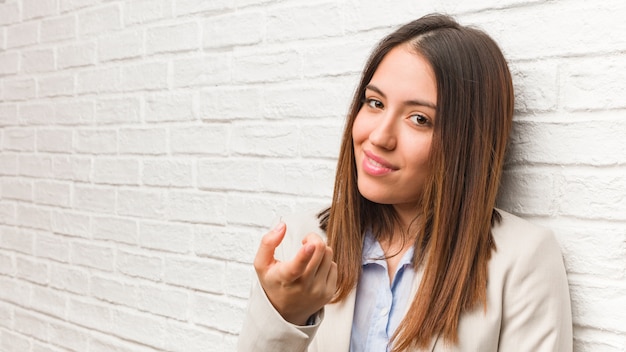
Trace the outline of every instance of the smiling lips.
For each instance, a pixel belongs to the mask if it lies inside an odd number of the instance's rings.
[[[390,164],[385,160],[379,157],[368,151],[364,151],[365,156],[362,162],[362,167],[364,172],[372,176],[380,176],[385,175],[394,171],[399,169],[398,168]]]

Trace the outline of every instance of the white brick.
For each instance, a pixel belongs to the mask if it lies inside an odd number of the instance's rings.
[[[154,186],[177,187],[191,187],[193,184],[193,166],[194,164],[192,160],[162,159],[147,159],[142,161],[143,166],[142,179],[143,184]]]
[[[31,228],[45,230],[51,230],[51,211],[45,208],[37,207],[30,205],[24,205],[20,204],[17,208],[17,223],[22,226],[27,228]]]
[[[0,330],[0,349],[4,352],[17,352],[30,351],[32,345],[29,339],[21,335],[8,331]]]
[[[55,104],[55,119],[57,123],[73,125],[78,124],[84,124],[92,122],[94,119],[95,109],[93,101],[72,100],[65,102],[59,102]]]
[[[192,0],[176,0],[176,10],[175,15],[179,16],[180,15],[203,12],[211,12],[224,11],[233,8],[233,0],[222,0],[204,1],[200,2]]]
[[[209,295],[197,294],[193,296],[192,303],[193,321],[198,324],[203,325],[223,331],[234,333],[239,330],[243,322],[245,314],[245,303],[242,301],[238,301],[219,296]]]
[[[32,299],[31,301],[33,309],[52,316],[63,319],[65,316],[67,305],[67,299],[66,295],[54,290],[50,290],[49,288],[34,285],[32,289]]]
[[[0,215],[1,223],[4,225],[15,225],[16,223],[16,207],[14,203],[12,202],[0,201]]]
[[[287,201],[276,202],[276,200],[270,197],[259,195],[245,195],[229,194],[226,203],[226,221],[230,224],[240,224],[245,225],[260,226],[265,228],[271,224],[272,220],[283,214],[289,214],[294,212],[291,204]],[[240,209],[255,209],[254,213],[242,212]]]
[[[151,313],[180,320],[186,320],[189,309],[189,296],[186,291],[178,289],[174,289],[151,285],[140,285],[138,288],[138,308]]]
[[[0,227],[1,232],[0,233],[0,246],[3,248],[8,250],[32,255],[34,252],[34,235],[29,231],[22,229],[4,227]]]
[[[74,94],[75,86],[75,80],[73,75],[56,75],[52,76],[48,76],[40,78],[38,82],[39,92],[39,96],[42,97],[70,96]]]
[[[3,301],[0,305],[0,327],[10,330],[13,325],[14,311],[13,307],[9,305],[4,302]]]
[[[15,263],[12,256],[7,253],[0,252],[0,274],[7,276],[15,276],[16,272],[16,268]],[[2,306],[0,306],[0,326],[2,326],[2,318],[6,311],[4,311]]]
[[[626,78],[626,55],[610,55],[605,57],[595,58],[597,57],[567,60],[561,68],[560,97],[561,105],[568,110],[580,110],[587,111],[591,109],[611,109],[626,108],[626,103],[622,98],[626,93],[626,87],[623,83]]]
[[[33,201],[33,186],[32,181],[16,178],[4,178],[1,180],[2,190],[2,199],[12,199],[26,201]]]
[[[165,18],[171,17],[172,13],[172,9],[171,0],[130,0],[125,3],[125,23],[130,24],[145,23]]]
[[[77,26],[76,16],[72,15],[49,18],[42,20],[41,25],[40,38],[42,42],[49,42],[76,38]]]
[[[580,284],[571,285],[571,296],[573,313],[576,318],[588,325],[611,331],[624,333],[623,317],[620,310],[616,307],[626,307],[626,289],[621,285],[611,285],[605,282],[592,284],[578,285]]]
[[[265,30],[265,16],[262,12],[256,11],[250,12],[240,12],[228,13],[223,15],[210,17],[204,22],[203,29],[203,46],[207,48],[224,47],[240,45],[248,45],[260,43],[262,41]]]
[[[200,260],[180,257],[174,258],[166,258],[164,266],[164,281],[171,284],[188,288],[215,293],[221,293],[223,289],[225,278],[225,267],[224,262],[207,259]]]
[[[30,45],[37,43],[39,30],[39,22],[35,21],[29,21],[7,27],[6,32],[6,47],[11,48],[20,47]]]
[[[192,227],[188,225],[161,223],[144,222],[140,224],[139,237],[139,243],[142,247],[152,249],[165,251],[169,252],[188,253],[192,247],[193,235],[193,231]]]
[[[71,243],[71,262],[79,265],[102,270],[107,271],[112,271],[114,268],[114,251],[111,247],[88,243]]]
[[[314,84],[302,85],[282,85],[274,87],[270,86],[268,89],[264,89],[262,93],[263,101],[263,117],[282,119],[286,118],[317,117],[336,117],[338,111],[347,111],[348,108],[346,104],[351,98],[345,93],[347,89],[341,85],[341,81],[334,84],[327,83],[323,85]],[[343,119],[337,119],[342,122]]]
[[[67,262],[69,259],[69,241],[65,238],[61,236],[53,235],[46,233],[37,233],[35,239],[35,254],[40,258],[45,258],[63,262]],[[51,271],[50,278],[53,277]]]
[[[104,335],[97,335],[93,336],[90,336],[89,349],[90,352],[106,352],[117,351],[140,352],[151,352],[155,349],[142,346],[138,344],[127,342],[118,338],[111,338]]]
[[[274,41],[299,40],[307,38],[322,37],[324,38],[341,35],[343,32],[343,24],[345,23],[342,13],[337,5],[326,3],[316,4],[318,5],[293,6],[276,8],[268,10],[267,33],[267,41]]]
[[[74,326],[65,323],[51,322],[49,329],[49,341],[56,345],[75,351],[88,351],[88,339],[89,335],[86,331],[78,329]]]
[[[52,213],[52,229],[54,233],[75,237],[89,238],[91,234],[91,221],[89,216],[82,214],[72,212],[68,210],[60,210]]]
[[[38,49],[36,50],[22,51],[21,56],[21,71],[25,73],[37,73],[46,72],[54,70],[55,66],[55,60],[54,53],[53,49]]]
[[[18,73],[19,63],[20,56],[19,56],[18,52],[12,51],[0,53],[0,76],[16,74]]]
[[[30,307],[30,303],[32,288],[33,285],[16,279],[12,279],[0,276],[0,297],[3,302],[13,303],[22,306]]]
[[[228,262],[226,268],[226,277],[239,278],[236,280],[226,280],[225,292],[228,296],[237,297],[244,299],[248,298],[250,292],[250,288],[252,284],[252,279],[255,272],[252,266],[248,264],[242,264],[234,262]]]
[[[95,183],[117,185],[137,185],[139,182],[139,163],[137,160],[96,158],[94,164],[93,179]]]
[[[160,62],[152,62],[142,64],[122,67],[122,89],[127,91],[142,90],[156,90],[168,88],[168,63]]]
[[[77,93],[95,93],[116,92],[121,89],[121,75],[119,67],[109,67],[111,68],[97,69],[86,71],[82,71],[77,74]]]
[[[335,39],[324,40],[323,44],[307,46],[303,48],[302,63],[303,74],[308,77],[344,75],[351,73],[352,75],[348,76],[351,84],[356,84],[361,70],[365,65],[367,58],[375,43],[371,36],[365,36],[361,33],[349,34],[351,35],[342,36],[339,40]],[[342,97],[353,92],[355,89],[351,86],[343,92]],[[346,97],[343,102],[348,103],[351,97]],[[328,80],[323,83],[330,83]],[[340,111],[347,111],[346,108]],[[332,57],[332,61],[327,59]]]
[[[99,99],[96,104],[95,119],[97,123],[130,123],[139,121],[140,117],[140,102],[137,98],[131,97],[130,98],[122,97],[120,98],[113,98]]]
[[[168,149],[167,134],[167,130],[163,128],[152,128],[148,129],[120,129],[119,134],[119,152],[126,155],[129,154],[157,155],[166,153]]]
[[[281,52],[265,52],[241,53],[233,57],[232,70],[233,81],[239,83],[272,82],[298,78],[300,77],[301,59],[299,54],[294,51],[283,51]]]
[[[168,320],[166,329],[174,336],[179,337],[176,339],[165,339],[164,344],[164,349],[169,350],[179,350],[189,352],[207,352],[232,351],[236,348],[228,349],[224,349],[223,338],[223,334],[219,334],[214,331],[187,324],[174,321]]]
[[[90,181],[92,165],[91,159],[78,157],[58,156],[52,157],[52,173],[55,178],[62,180],[69,180],[86,182]]]
[[[234,229],[221,227],[203,227],[198,227],[195,233],[194,246],[196,255],[205,256],[226,261],[236,261],[248,263],[252,263],[261,236],[263,231],[257,229],[253,230]]]
[[[147,190],[135,190],[121,189],[118,191],[117,208],[117,213],[121,215],[138,217],[141,218],[163,219],[166,213],[167,201],[165,192],[160,190],[153,191]]]
[[[123,305],[133,307],[137,305],[138,301],[137,289],[136,285],[127,282],[123,282],[119,280],[100,276],[93,276],[91,279],[91,295],[101,300],[118,305]]]
[[[134,30],[115,33],[105,36],[100,37],[98,40],[98,56],[101,61],[106,61],[131,58],[140,56],[144,53],[143,42],[143,32]]]
[[[146,105],[145,120],[149,122],[184,121],[189,121],[194,120],[195,116],[194,109],[194,100],[193,95],[185,93],[172,93],[168,92],[167,94],[151,94],[146,97]]]
[[[226,159],[220,158],[212,158],[210,159],[202,159],[198,161],[198,187],[201,189],[214,190],[225,189],[251,191],[256,191],[262,186],[259,177],[262,160],[248,159],[238,159],[230,158]]]
[[[47,156],[31,155],[27,154],[23,154],[18,157],[18,174],[23,176],[27,176],[39,178],[47,178],[52,176],[51,158]]]
[[[21,78],[17,79],[7,79],[2,81],[3,95],[3,101],[21,100],[25,100],[32,99],[36,97],[36,83],[34,79],[30,78]]]
[[[75,185],[73,194],[74,198],[72,204],[76,207],[82,210],[89,210],[104,213],[113,213],[115,209],[115,200],[116,196],[114,191],[106,187],[97,187],[81,186]]]
[[[79,13],[78,25],[80,36],[82,37],[94,35],[121,28],[121,12],[117,3],[113,3],[108,5]]]
[[[291,193],[296,195],[324,197],[328,198],[332,196],[332,191],[334,182],[336,161],[316,161],[310,160],[306,162],[265,162],[261,165],[259,177],[263,190],[279,193]]]
[[[112,217],[93,217],[93,238],[96,239],[131,244],[138,244],[138,227],[136,221],[127,219]]]
[[[72,149],[72,130],[56,130],[37,130],[37,150],[41,152],[48,152],[71,153]]]
[[[87,295],[89,290],[89,282],[90,274],[87,270],[65,265],[53,264],[51,268],[50,286],[60,290],[74,293],[80,295]]]
[[[62,208],[70,206],[71,196],[71,188],[69,184],[65,183],[46,181],[36,181],[34,185],[34,197],[35,203],[47,205],[60,207]]]
[[[202,91],[200,97],[200,118],[203,120],[231,120],[241,118],[256,118],[262,110],[262,89],[255,87],[224,87],[220,86],[210,88]]]
[[[67,316],[67,320],[82,326],[100,331],[110,331],[112,323],[111,320],[111,310],[107,307],[99,303],[96,303],[92,301],[87,301],[82,298],[70,298],[68,302]]]
[[[48,281],[49,275],[49,265],[45,262],[34,260],[30,258],[24,257],[16,257],[16,276],[21,279],[38,284],[42,285],[46,285]]]
[[[199,45],[200,29],[195,22],[188,22],[186,23],[148,28],[146,34],[146,46],[148,54],[196,50],[199,49]]]
[[[540,215],[553,214],[557,211],[555,202],[558,197],[557,188],[557,182],[550,173],[533,173],[535,172],[513,169],[504,171],[502,178],[498,202],[498,206],[504,209],[517,213],[529,215]]]
[[[185,192],[171,191],[166,202],[168,206],[168,219],[172,220],[196,223],[224,224],[224,206],[226,199],[224,195],[216,193],[200,192]]]
[[[28,312],[20,310],[16,310],[14,315],[15,321],[15,325],[14,330],[22,334],[30,337],[34,337],[41,340],[46,340],[48,335],[49,325],[47,321],[43,319],[41,315],[35,314]]]
[[[19,116],[21,121],[26,124],[31,125],[49,124],[49,121],[54,118],[54,109],[51,104],[39,103],[27,103],[19,106]]]
[[[92,42],[87,42],[83,43],[73,43],[66,46],[57,47],[57,65],[58,69],[62,69],[93,65],[96,63],[96,45]]]
[[[285,157],[292,157],[297,155],[297,146],[299,135],[297,126],[284,123],[276,123],[270,124],[266,122],[265,124],[253,123],[248,123],[233,126],[232,130],[231,145],[233,152],[242,155]]]
[[[75,131],[75,135],[74,138],[76,151],[81,153],[98,154],[112,154],[117,152],[117,134],[115,130],[93,129],[95,130],[81,130]]]
[[[0,104],[0,126],[10,126],[18,124],[17,111],[17,104]]]
[[[117,262],[116,260],[117,271],[129,276],[142,278],[154,281],[158,281],[162,278],[163,268],[163,258],[156,256],[150,256],[123,250],[117,252]]]
[[[224,124],[209,124],[205,125],[188,127],[174,127],[170,129],[170,147],[173,153],[178,154],[201,154],[216,155],[225,154],[228,147],[229,133],[229,126]]]
[[[568,122],[528,121],[514,121],[508,160],[512,163],[580,164],[606,166],[618,164],[626,153],[626,139],[621,137],[626,129],[626,121],[622,121],[617,113],[611,120],[597,119],[598,114],[583,112],[577,120],[572,119]],[[590,124],[588,119],[596,116]],[[556,137],[559,143],[553,143]],[[594,136],[603,136],[598,139]]]
[[[22,0],[22,14],[24,19],[28,19],[40,17],[48,17],[55,14],[57,10],[57,0]]]
[[[95,5],[101,2],[100,0],[60,0],[60,11],[65,12],[94,5]]]
[[[227,52],[217,55],[204,56],[187,59],[175,60],[173,63],[173,82],[174,86],[179,87],[195,86],[199,85],[206,86],[217,85],[227,83],[231,81],[231,57]]]
[[[327,122],[323,124],[307,125],[302,128],[299,143],[299,154],[304,157],[308,157],[337,158],[340,147],[340,144],[343,131],[343,121],[336,119],[337,120]],[[319,141],[325,141],[322,143]]]
[[[2,145],[4,150],[23,151],[34,151],[35,143],[35,130],[31,128],[13,128],[4,130]]]
[[[163,333],[165,331],[165,321],[149,315],[137,313],[119,309],[115,309],[111,311],[111,332],[115,335],[127,340],[136,341],[157,348],[161,347],[165,336]]]
[[[592,173],[576,171],[565,172],[557,179],[559,193],[554,202],[558,205],[559,213],[583,218],[594,219],[617,220],[626,220],[626,197],[623,196],[623,190],[626,189],[626,173],[622,170],[611,171],[613,170],[601,171],[597,170]]]
[[[16,1],[12,3],[4,3],[0,4],[0,25],[5,25],[13,23],[16,23],[20,21],[19,5]]]

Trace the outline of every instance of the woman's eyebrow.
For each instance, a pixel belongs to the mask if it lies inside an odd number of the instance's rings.
[[[423,106],[431,108],[436,110],[437,106],[434,103],[419,99],[414,99],[403,102],[407,105],[422,106]],[[374,85],[370,84],[368,84],[365,88],[366,90],[370,90],[375,92],[380,95],[384,98],[386,98],[386,95],[379,88]]]

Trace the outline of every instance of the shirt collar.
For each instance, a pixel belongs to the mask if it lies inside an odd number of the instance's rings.
[[[375,238],[370,228],[365,233],[364,244],[363,242],[362,265],[364,266],[368,264],[378,264],[387,267],[386,262],[384,258],[384,252],[380,244]],[[398,266],[399,269],[401,266],[413,264],[412,263],[414,251],[414,246],[411,246],[403,256]]]

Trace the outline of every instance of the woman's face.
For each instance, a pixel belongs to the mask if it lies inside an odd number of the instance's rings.
[[[420,55],[415,53],[406,43],[392,49],[383,59],[365,90],[365,99],[355,119],[352,132],[358,179],[358,189],[363,196],[373,202],[393,205],[400,214],[413,214],[421,196],[428,173],[428,160],[433,132],[437,100],[437,90],[435,76],[430,64]]]

